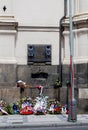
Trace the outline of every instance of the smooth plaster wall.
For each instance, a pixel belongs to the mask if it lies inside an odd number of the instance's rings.
[[[16,45],[16,55],[17,63],[20,64],[27,64],[27,45],[30,44],[37,44],[35,45],[39,44],[37,45],[41,44],[39,45],[43,44],[47,44],[48,46],[48,44],[52,46],[52,65],[58,65],[59,61],[59,53],[58,49],[59,51],[59,45],[58,47],[59,43],[59,39],[58,37],[59,33],[57,32],[19,32],[18,35],[18,39]]]
[[[64,15],[64,0],[13,0],[14,9],[13,13],[14,12],[15,17],[17,21],[19,21],[20,24],[25,24],[31,26],[58,26],[60,18]]]

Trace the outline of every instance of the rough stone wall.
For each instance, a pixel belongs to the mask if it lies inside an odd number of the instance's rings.
[[[0,91],[0,99],[4,100],[6,103],[13,103],[20,100],[20,93],[19,88],[15,87],[11,87],[13,88],[3,88],[5,89],[1,88]]]
[[[34,97],[38,96],[38,89],[34,88],[36,84],[40,84],[44,86],[44,90],[43,94],[46,96],[49,96],[50,99],[54,99],[53,98],[60,100],[60,102],[63,104],[67,104],[70,92],[69,94],[69,89],[66,85],[66,81],[69,80],[70,80],[70,70],[68,65],[63,65],[62,68],[62,82],[63,80],[62,87],[58,89],[55,89],[54,87],[54,83],[57,78],[58,78],[59,74],[59,67],[57,66],[44,65],[38,66],[34,66],[18,65],[20,66],[12,65],[0,65],[0,99],[4,99],[8,102],[13,102],[20,99],[20,97],[29,96],[33,98],[36,98]],[[88,111],[88,93],[85,94],[85,90],[87,93],[88,89],[88,64],[76,64],[78,65],[74,65],[74,74],[75,83],[74,88],[75,86],[75,97],[77,101],[77,109],[78,113],[87,113]],[[26,88],[23,93],[20,93],[20,89],[16,87],[16,81],[18,80],[22,80],[28,84],[30,84],[30,88]],[[39,72],[43,72],[48,73],[48,77],[46,78],[33,78],[31,77],[31,73],[36,73]]]
[[[77,101],[77,112],[80,113],[88,113],[88,93],[85,94],[85,90],[87,93],[88,89],[88,63],[84,63],[86,64],[75,64],[74,67],[74,95]],[[66,81],[70,81],[70,69],[68,65],[63,65],[62,70],[62,76],[63,86],[60,91],[60,98],[61,102],[65,103],[66,101],[67,103],[67,98],[65,97],[69,97],[69,94],[71,93],[67,93],[67,88],[69,92],[69,88],[67,87],[66,86]]]
[[[38,84],[38,82],[42,84],[46,87],[52,87],[55,81],[58,77],[59,76],[58,73],[58,67],[56,66],[45,65],[37,66],[32,66],[34,65],[29,66],[23,65],[25,66],[18,66],[17,69],[17,79],[20,80],[20,79],[24,81],[29,84],[30,84],[31,87],[33,87],[37,84],[36,83]],[[47,73],[48,74],[47,78],[42,77],[42,76],[39,78],[40,77],[32,78],[31,74],[41,73],[42,72]]]
[[[16,70],[17,66],[13,64],[0,64],[0,88],[11,88],[15,86],[16,84]]]
[[[33,98],[34,98],[39,95],[37,94],[39,93],[37,89],[36,90],[35,86],[40,84],[44,86],[44,93],[42,94],[49,96],[49,98],[58,98],[59,95],[57,89],[55,91],[54,87],[54,83],[55,81],[58,77],[58,68],[57,66],[43,65],[36,66],[30,65],[31,66],[23,65],[6,65],[2,64],[1,66],[0,64],[0,99],[4,99],[8,102],[15,102],[13,101],[17,99],[18,96],[18,101],[20,97],[29,96]],[[22,80],[31,86],[29,87],[31,88],[26,88],[23,93],[20,93],[20,89],[16,87],[16,83],[18,80]],[[42,76],[34,78],[32,78],[32,73],[37,74],[35,73],[40,73],[42,72],[46,73],[49,75],[46,77],[42,77]]]

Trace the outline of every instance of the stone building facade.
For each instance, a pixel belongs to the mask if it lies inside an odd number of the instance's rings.
[[[44,95],[48,95],[50,98],[54,98],[58,99],[63,103],[67,103],[69,95],[67,90],[70,89],[66,86],[66,82],[70,80],[70,55],[69,32],[69,0],[25,0],[27,1],[21,0],[2,0],[0,4],[0,98],[4,98],[5,100],[13,102],[20,97],[20,93],[19,88],[16,87],[16,83],[18,80],[22,80],[31,85],[30,89],[26,89],[24,93],[26,96],[30,96],[34,99],[38,93],[34,86],[37,84],[42,84],[44,87]],[[72,0],[73,4],[72,12],[73,18],[73,39],[74,61],[74,70],[75,92],[75,96],[77,100],[78,111],[80,107],[80,112],[88,112],[88,81],[88,41],[88,4],[87,0]],[[62,82],[62,87],[55,89],[54,84],[58,76]]]

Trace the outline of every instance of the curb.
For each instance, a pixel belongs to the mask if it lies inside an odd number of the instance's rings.
[[[28,124],[4,124],[2,125],[1,123],[0,128],[30,128],[43,127],[64,127],[69,126],[67,127],[74,126],[88,126],[88,123],[82,123],[80,122],[76,123],[70,122],[64,123],[60,123],[56,122],[58,123],[54,122],[56,123],[48,123],[40,124],[42,123],[30,124],[26,123]]]

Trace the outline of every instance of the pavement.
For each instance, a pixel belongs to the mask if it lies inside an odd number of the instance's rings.
[[[74,122],[69,122],[68,119],[68,115],[66,114],[61,114],[53,115],[48,114],[44,115],[4,115],[0,116],[0,128],[19,128],[23,127],[21,128],[25,127],[23,128],[28,127],[54,127],[52,126],[56,127],[60,126],[60,127],[64,126],[62,127],[67,126],[75,126],[75,125],[77,126],[82,125],[80,126],[84,125],[88,125],[88,114],[81,114],[77,115],[77,120]]]

